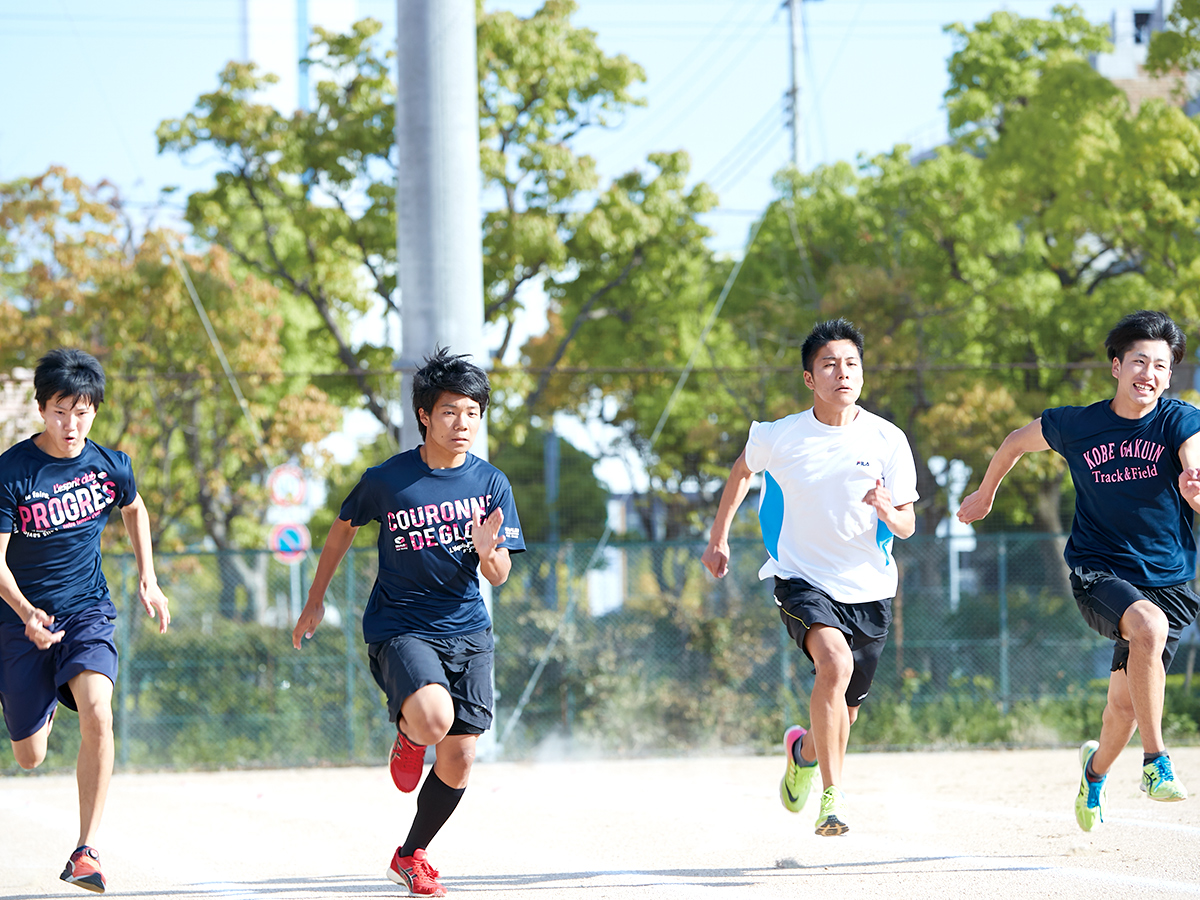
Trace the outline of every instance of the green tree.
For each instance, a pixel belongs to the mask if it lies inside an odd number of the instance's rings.
[[[1134,115],[1124,95],[1088,65],[1087,54],[1104,49],[1103,29],[1089,24],[1075,7],[1057,7],[1049,21],[998,13],[970,28],[952,24],[959,46],[949,63],[951,85],[946,97],[954,143],[913,160],[904,146],[869,160],[779,176],[780,198],[770,206],[727,309],[740,339],[776,357],[785,349],[793,362],[799,342],[815,320],[844,313],[866,331],[868,376],[864,402],[904,426],[917,452],[926,531],[949,511],[923,461],[934,455],[963,458],[979,474],[1005,434],[1050,406],[1099,400],[1111,389],[1101,354],[1104,335],[1121,315],[1145,305],[1166,309],[1192,329],[1200,322],[1196,273],[1200,129],[1178,109],[1158,102],[1144,103]],[[988,527],[1031,525],[1041,531],[1062,532],[1064,467],[1052,453],[1018,466]],[[763,408],[795,395],[784,372],[760,395]]]
[[[265,475],[271,466],[291,458],[318,470],[325,461],[314,445],[336,426],[340,413],[322,392],[302,378],[288,376],[275,290],[258,279],[236,276],[219,247],[200,255],[183,252],[179,236],[161,230],[135,235],[125,222],[115,190],[103,184],[92,188],[60,169],[0,186],[0,266],[8,286],[0,296],[0,372],[31,366],[40,354],[53,346],[78,346],[98,356],[109,374],[108,401],[92,432],[95,440],[130,453],[139,489],[151,511],[156,546],[170,551],[208,541],[220,551],[264,545]],[[224,587],[222,612],[233,615],[234,588],[239,581],[248,589],[256,615],[265,609],[265,583],[238,558]],[[224,377],[187,285],[191,281],[234,372],[254,373],[239,380],[246,402],[244,411]]]
[[[351,327],[372,305],[397,315],[394,124],[395,85],[389,72],[394,54],[375,45],[380,23],[366,18],[343,35],[317,28],[309,54],[329,74],[318,81],[316,108],[289,117],[255,100],[256,92],[274,79],[249,64],[229,63],[215,92],[203,95],[187,116],[163,122],[158,131],[160,149],[185,155],[201,151],[215,155],[223,164],[214,187],[189,197],[187,216],[198,236],[224,247],[244,266],[312,308],[295,328],[294,340],[311,347],[315,365],[347,372],[364,404],[393,435],[398,435],[392,376],[373,378],[370,371],[389,370],[395,353],[380,340],[350,341]],[[479,9],[480,135],[485,197],[495,201],[482,220],[487,321],[507,321],[507,330],[495,355],[503,357],[522,306],[521,287],[540,278],[566,275],[578,262],[568,250],[578,208],[599,185],[593,158],[573,152],[572,141],[586,127],[606,125],[632,102],[632,86],[645,78],[640,68],[623,57],[603,54],[590,31],[570,25],[577,5],[569,0],[549,0],[529,18]]]

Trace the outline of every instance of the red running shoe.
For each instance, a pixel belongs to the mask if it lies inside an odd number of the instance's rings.
[[[406,886],[412,896],[442,897],[447,893],[437,880],[439,873],[428,863],[425,849],[414,849],[412,856],[400,857],[400,848],[397,848],[387,872],[388,879],[394,883]]]
[[[106,883],[101,868],[97,852],[92,848],[86,845],[78,848],[72,853],[64,870],[60,876],[61,880],[93,892],[102,893],[106,890]]]
[[[406,793],[412,792],[420,782],[426,746],[414,744],[398,730],[396,740],[391,750],[389,758],[389,768],[392,779],[399,790]]]

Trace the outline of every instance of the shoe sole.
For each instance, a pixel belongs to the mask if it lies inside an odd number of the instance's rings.
[[[409,881],[389,868],[385,876],[391,881],[399,886],[406,888],[410,897],[445,897],[445,892],[444,887],[440,893],[424,894],[418,893],[414,891]]]
[[[104,893],[106,889],[105,884],[92,881],[87,877],[77,879],[61,879],[65,883],[73,885],[95,893]]]
[[[835,816],[830,816],[815,827],[815,834],[819,836],[839,836],[845,834],[849,831],[849,826],[840,820]]]
[[[1142,789],[1148,799],[1159,802],[1179,802],[1188,799],[1188,795],[1187,794],[1165,797],[1159,797],[1153,796],[1144,786]]]

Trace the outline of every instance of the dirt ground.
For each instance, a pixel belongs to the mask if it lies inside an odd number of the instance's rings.
[[[1110,778],[1108,822],[1089,835],[1078,830],[1071,810],[1079,774],[1075,750],[995,751],[851,754],[846,767],[850,833],[834,839],[813,835],[817,796],[799,816],[783,810],[777,795],[783,756],[477,765],[462,805],[428,851],[450,895],[502,898],[517,895],[594,900],[658,897],[1008,898],[1164,898],[1200,896],[1200,747],[1173,750],[1176,769],[1198,796],[1180,804],[1148,802],[1138,789],[1140,755],[1132,747],[1121,756]],[[111,791],[99,848],[112,896],[198,900],[324,900],[408,894],[383,877],[392,852],[407,832],[416,797],[396,792],[382,763],[373,768],[117,775]],[[0,899],[89,896],[57,879],[77,832],[75,787],[72,775],[0,777]]]

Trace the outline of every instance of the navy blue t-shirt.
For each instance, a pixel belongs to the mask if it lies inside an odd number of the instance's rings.
[[[1192,533],[1193,511],[1178,490],[1180,445],[1200,431],[1200,410],[1180,400],[1161,399],[1150,414],[1140,419],[1125,419],[1113,412],[1107,400],[1084,407],[1063,407],[1045,410],[1041,418],[1042,432],[1049,445],[1067,460],[1077,494],[1075,516],[1064,556],[1069,566],[1108,572],[1139,587],[1160,587],[1190,582],[1196,575],[1196,548]]]
[[[12,533],[5,560],[25,598],[51,615],[67,615],[109,600],[109,590],[101,568],[100,537],[113,507],[125,507],[138,495],[129,456],[87,440],[79,457],[57,459],[38,448],[32,439],[26,439],[0,455],[0,533]],[[0,622],[19,624],[21,619],[7,603],[0,602]]]
[[[432,470],[421,458],[418,448],[395,455],[381,465],[368,469],[342,505],[339,518],[358,528],[370,521],[380,522],[378,542],[379,572],[363,616],[364,639],[370,644],[406,633],[426,637],[447,637],[481,632],[491,625],[479,588],[478,572],[479,558],[471,538],[472,521],[480,510],[486,515],[499,506],[503,515],[501,547],[515,554],[526,549],[509,481],[500,470],[470,453],[461,467]]]

